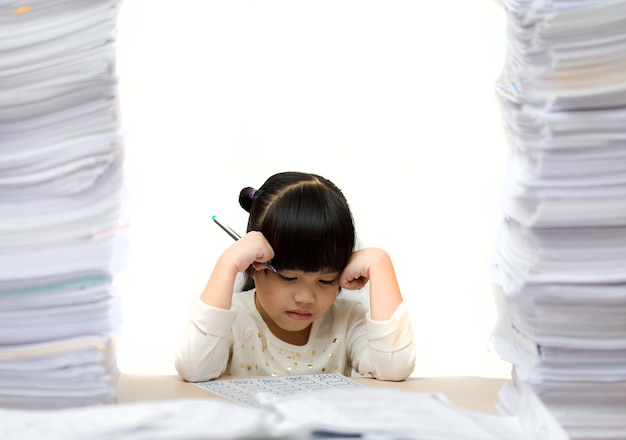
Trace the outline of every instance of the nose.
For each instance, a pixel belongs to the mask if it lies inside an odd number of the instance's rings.
[[[315,293],[313,289],[308,286],[299,286],[294,293],[294,300],[296,303],[307,304],[311,304],[315,302]]]

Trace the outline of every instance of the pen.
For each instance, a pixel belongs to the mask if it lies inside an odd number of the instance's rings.
[[[236,241],[240,239],[241,237],[238,233],[231,228],[229,226],[222,222],[214,215],[213,217],[212,215],[212,220],[232,238]],[[268,262],[264,263],[265,267],[273,272],[277,272],[277,270],[269,263],[271,262]]]

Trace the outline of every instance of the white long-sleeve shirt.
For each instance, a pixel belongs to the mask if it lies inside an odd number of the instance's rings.
[[[415,352],[409,314],[403,302],[390,319],[385,321],[372,321],[365,306],[357,300],[345,298],[339,295],[327,313],[313,322],[307,344],[300,346],[286,343],[272,334],[256,308],[253,290],[233,294],[232,307],[227,310],[206,305],[198,299],[192,304],[189,321],[182,333],[175,364],[177,370],[183,379],[194,382],[214,379],[224,374],[235,376],[277,376],[339,372],[349,377],[354,369],[360,375],[369,375],[382,380],[404,380],[413,372],[415,361]]]

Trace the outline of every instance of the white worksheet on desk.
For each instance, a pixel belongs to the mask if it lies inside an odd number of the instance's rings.
[[[194,383],[198,386],[230,399],[250,406],[261,407],[261,402],[258,398],[259,394],[278,396],[288,396],[321,390],[336,389],[363,388],[364,386],[338,373],[331,374],[321,374],[248,378],[241,378],[223,379]]]

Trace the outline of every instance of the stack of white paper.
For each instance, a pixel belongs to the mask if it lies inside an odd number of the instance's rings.
[[[508,45],[507,62],[497,88],[502,102],[504,125],[510,137],[512,147],[502,206],[505,217],[499,230],[494,278],[499,287],[510,333],[496,337],[496,347],[501,356],[512,363],[514,380],[501,392],[501,407],[507,411],[516,411],[518,391],[522,385],[529,385],[547,405],[572,439],[601,439],[626,438],[626,4],[624,0],[563,0],[525,1],[505,0]]]
[[[117,2],[113,0],[35,0],[27,4],[0,1],[0,192],[0,406],[20,408],[53,408],[113,401],[117,369],[113,339],[118,326],[118,315],[113,284],[117,272],[123,263],[124,249],[120,232],[122,221],[122,143],[118,133],[117,92],[114,64],[114,37]]]
[[[517,101],[541,107],[545,105],[555,109],[604,109],[623,105],[626,100],[626,85],[624,81],[626,41],[624,37],[624,17],[626,13],[626,4],[621,0],[503,0],[507,17],[507,62],[503,72],[503,81],[499,86],[500,90],[518,97]]]

